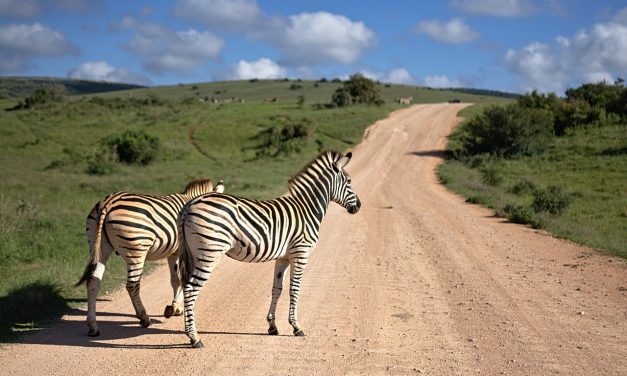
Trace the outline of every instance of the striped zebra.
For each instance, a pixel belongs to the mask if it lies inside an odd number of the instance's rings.
[[[96,336],[100,334],[96,318],[96,302],[107,260],[114,249],[127,262],[127,280],[126,287],[141,325],[147,328],[150,324],[150,318],[143,305],[140,296],[140,282],[143,271],[144,262],[167,258],[170,270],[171,283],[174,297],[171,305],[166,306],[164,314],[166,318],[182,314],[182,293],[180,280],[178,274],[178,257],[179,241],[177,219],[184,205],[194,197],[212,192],[224,192],[224,186],[222,181],[214,188],[210,178],[190,181],[182,193],[163,196],[156,196],[124,192],[117,192],[106,197],[92,208],[86,220],[86,228],[90,249],[90,259],[84,272],[76,287],[87,280],[88,302],[87,324],[89,328],[88,336]]]
[[[181,280],[184,285],[185,330],[193,348],[203,347],[195,322],[194,307],[201,289],[224,254],[239,261],[248,262],[262,262],[275,260],[274,277],[271,302],[267,318],[269,326],[268,333],[272,335],[278,334],[275,318],[276,305],[282,290],[282,283],[285,270],[290,266],[290,295],[289,322],[292,326],[294,335],[303,337],[303,331],[297,321],[297,308],[300,291],[300,283],[310,254],[318,240],[320,224],[331,201],[338,203],[353,215],[359,211],[361,203],[351,186],[351,179],[344,169],[352,157],[350,152],[345,155],[330,151],[322,153],[289,180],[289,192],[283,196],[272,200],[262,201],[242,198],[224,194],[203,195],[194,199],[183,209],[179,222],[179,231],[182,236],[179,254]]]

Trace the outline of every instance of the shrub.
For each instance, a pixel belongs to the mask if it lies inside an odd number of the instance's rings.
[[[534,183],[530,181],[525,179],[518,182],[508,190],[510,192],[517,195],[521,195],[534,192],[536,189],[536,187]]]
[[[507,204],[503,209],[509,221],[513,223],[524,224],[530,225],[535,228],[541,228],[541,222],[535,215],[534,211],[528,206],[509,204]]]
[[[294,83],[290,85],[290,90],[298,90],[303,88],[303,86],[299,84]]]
[[[332,102],[335,106],[339,107],[343,107],[347,106],[351,104],[351,98],[349,92],[343,88],[338,88],[333,94],[332,98]]]
[[[280,120],[283,125],[269,128],[261,132],[255,137],[262,141],[257,150],[256,157],[275,157],[281,155],[288,155],[300,152],[307,142],[314,131],[314,127],[310,119],[304,118],[299,122],[293,121],[290,117],[285,117]]]
[[[497,186],[502,183],[503,179],[502,175],[492,166],[486,166],[480,170],[482,175],[481,180],[486,184],[492,186]]]
[[[103,149],[102,149],[87,159],[87,173],[94,175],[106,175],[110,174],[114,172],[116,168],[115,163],[110,153]]]
[[[463,154],[474,155],[486,153],[498,156],[510,157],[522,154],[529,155],[541,152],[547,145],[553,129],[553,117],[551,112],[544,110],[525,108],[515,104],[505,106],[491,106],[478,116],[473,118],[464,126],[461,138],[461,146]]]
[[[561,189],[560,187],[551,185],[545,189],[536,190],[533,194],[534,198],[532,206],[536,212],[547,212],[554,215],[560,215],[565,211],[572,201],[572,197]]]
[[[145,165],[149,163],[154,159],[158,152],[160,147],[160,143],[158,138],[148,134],[142,130],[128,130],[119,135],[113,135],[104,139],[103,142],[117,157],[119,161],[130,164],[140,164]]]
[[[50,103],[56,102],[60,102],[64,101],[66,92],[64,86],[56,85],[52,85],[47,87],[39,88],[33,91],[33,93],[15,106],[8,110],[14,110],[29,109],[38,106],[44,105]]]

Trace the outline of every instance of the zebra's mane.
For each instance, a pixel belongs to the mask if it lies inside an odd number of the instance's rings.
[[[320,161],[325,165],[331,166],[331,163],[335,162],[342,157],[341,153],[333,151],[323,151],[315,158],[302,168],[301,170],[288,180],[288,185],[291,189],[293,183],[299,180],[303,174],[312,168],[312,166]]]
[[[196,192],[202,192],[206,193],[211,192],[213,188],[213,184],[211,179],[196,179],[189,182],[186,186],[182,194],[188,194]]]

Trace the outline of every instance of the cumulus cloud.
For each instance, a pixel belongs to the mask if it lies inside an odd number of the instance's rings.
[[[5,17],[25,18],[28,19],[33,18],[38,16],[42,13],[43,9],[43,5],[41,1],[35,0],[0,0],[0,16]]]
[[[287,70],[272,60],[267,58],[262,58],[252,62],[241,60],[233,66],[231,74],[229,78],[234,79],[251,79],[255,78],[260,79],[273,79],[287,77]]]
[[[201,32],[194,29],[176,31],[162,25],[154,23],[146,23],[140,22],[130,17],[125,17],[121,22],[113,26],[113,30],[131,30],[135,32],[132,37],[124,46],[130,53],[138,55],[142,58],[142,63],[145,69],[153,73],[158,74],[169,71],[189,71],[212,59],[218,59],[224,46],[224,41],[210,32]]]
[[[19,71],[25,69],[30,59],[38,57],[55,57],[78,52],[78,48],[67,41],[63,34],[57,31],[39,23],[35,23],[31,25],[25,24],[10,24],[0,26],[0,60],[4,60],[0,67],[3,71]]]
[[[145,76],[140,74],[136,74],[122,68],[116,68],[104,61],[89,61],[91,62],[86,62],[71,70],[68,74],[68,78],[111,82],[128,83],[143,85],[148,85],[151,81]]]
[[[174,13],[178,18],[199,22],[208,27],[232,31],[251,31],[258,27],[265,17],[255,0],[177,0],[172,8]]]
[[[376,42],[376,34],[362,22],[353,21],[344,16],[327,12],[301,13],[285,17],[278,16],[272,17],[264,14],[255,0],[178,0],[174,6],[174,14],[182,19],[201,23],[210,28],[217,28],[222,30],[242,32],[251,39],[267,43],[278,49],[281,55],[280,62],[295,67],[331,63],[350,64],[357,60],[365,50]]]
[[[519,76],[520,80],[519,85],[523,90],[528,91],[535,89],[545,92],[553,92],[562,93],[567,86],[576,86],[583,82],[611,81],[627,71],[627,54],[621,52],[627,50],[627,22],[624,18],[625,8],[609,22],[595,24],[591,27],[581,30],[571,37],[559,36],[554,44],[532,43],[518,50],[511,49],[506,52],[505,59],[508,68]]]
[[[530,0],[456,0],[452,1],[453,8],[454,7],[466,13],[476,15],[484,15],[500,17],[517,17],[526,16],[532,13],[535,9]]]
[[[392,70],[388,72],[375,72],[364,70],[360,72],[363,76],[372,80],[388,83],[399,84],[413,84],[415,81],[411,74],[404,68],[400,67]],[[348,77],[344,78],[348,80]]]
[[[426,76],[423,81],[423,84],[428,87],[437,88],[446,88],[463,87],[461,81],[454,79],[450,79],[446,76]]]
[[[354,22],[344,16],[323,12],[303,13],[290,17],[286,28],[273,34],[270,42],[276,44],[280,49],[287,63],[297,65],[305,64],[309,65],[336,62],[347,64],[353,63],[364,51],[375,42],[375,33],[365,26],[364,22]]]
[[[5,17],[31,19],[40,16],[44,13],[45,9],[54,8],[54,7],[65,10],[79,12],[84,12],[99,6],[100,0],[55,0],[51,1],[39,0],[0,0],[0,17]]]
[[[445,23],[438,20],[426,20],[419,23],[415,28],[416,32],[425,34],[435,40],[446,43],[458,44],[472,41],[478,39],[480,35],[465,24],[463,20],[458,18],[454,18]]]

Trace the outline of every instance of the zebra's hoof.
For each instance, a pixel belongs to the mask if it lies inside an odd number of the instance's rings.
[[[272,328],[268,329],[268,334],[271,335],[278,335],[279,333],[277,328],[275,327],[276,328]]]
[[[141,319],[140,320],[140,325],[145,328],[148,328],[150,325],[151,324],[150,319],[149,317]]]
[[[164,313],[164,317],[169,319],[170,318],[175,314],[175,310],[173,305],[167,305],[165,308]]]
[[[299,330],[294,330],[294,335],[297,336],[301,337],[305,336],[304,331],[301,329],[297,329]]]
[[[95,329],[89,329],[88,334],[89,337],[95,337],[100,336],[100,333],[98,329],[94,330]]]
[[[198,340],[196,343],[192,343],[192,348],[204,348],[204,346],[201,340]]]

